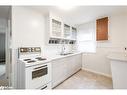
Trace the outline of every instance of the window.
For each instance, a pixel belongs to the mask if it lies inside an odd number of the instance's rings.
[[[103,18],[96,20],[96,40],[99,41],[104,40],[108,40],[108,17],[104,17],[106,18]]]
[[[78,42],[78,50],[84,52],[95,52],[96,50],[96,41],[95,37],[96,39],[95,31],[96,33],[95,27],[95,25],[96,27],[95,22],[88,22],[90,23],[83,24],[79,26],[78,27],[78,34],[77,38]]]

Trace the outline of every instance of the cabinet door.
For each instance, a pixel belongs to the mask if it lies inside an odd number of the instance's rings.
[[[72,39],[75,39],[76,41],[77,37],[77,29],[73,27],[72,28]]]
[[[73,65],[74,61],[73,56],[69,57],[67,57],[66,60],[66,64],[65,62],[66,66],[66,77],[68,77],[72,75],[73,73],[74,63]]]
[[[54,19],[51,19],[51,36],[54,37],[62,37],[62,22],[59,21]]]
[[[64,80],[66,79],[66,70],[65,59],[58,59],[60,60],[52,61],[52,87],[55,87],[56,86]]]
[[[82,55],[80,54],[78,55],[76,55],[75,58],[75,71],[79,71],[77,70],[81,69],[82,65]]]
[[[96,39],[97,41],[102,40],[108,40],[108,17],[107,17],[100,19],[96,20]]]
[[[70,76],[76,72],[80,69],[81,69],[81,64],[82,66],[81,61],[82,61],[81,58],[82,57],[80,53],[79,55],[76,55],[69,57],[68,58],[67,71],[67,76]]]
[[[77,55],[76,55],[72,57],[73,61],[71,64],[72,64],[72,65],[71,69],[72,73],[73,74],[79,70],[80,68],[81,70],[81,64],[82,66],[81,61],[81,54]]]
[[[64,25],[64,37],[67,38],[71,38],[71,30],[69,29],[71,29],[69,25],[65,24]]]

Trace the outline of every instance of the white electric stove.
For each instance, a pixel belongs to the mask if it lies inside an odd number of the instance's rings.
[[[51,64],[49,59],[42,57],[41,56],[41,48],[39,47],[22,47],[18,49],[18,55],[19,57],[17,65],[17,88],[20,89],[51,89]]]

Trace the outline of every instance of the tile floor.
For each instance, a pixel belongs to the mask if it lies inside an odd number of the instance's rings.
[[[5,72],[6,68],[4,67],[6,66],[5,63],[6,62],[0,62],[0,86],[7,86],[8,83],[5,77]]]
[[[53,89],[112,89],[112,79],[104,76],[89,72],[84,70],[81,70],[66,80],[55,88]]]

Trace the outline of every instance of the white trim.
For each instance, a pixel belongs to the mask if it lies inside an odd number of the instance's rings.
[[[82,68],[82,70],[84,70],[95,73],[96,74],[102,75],[107,77],[112,78],[112,76],[111,75],[99,72],[89,69],[85,68]]]

